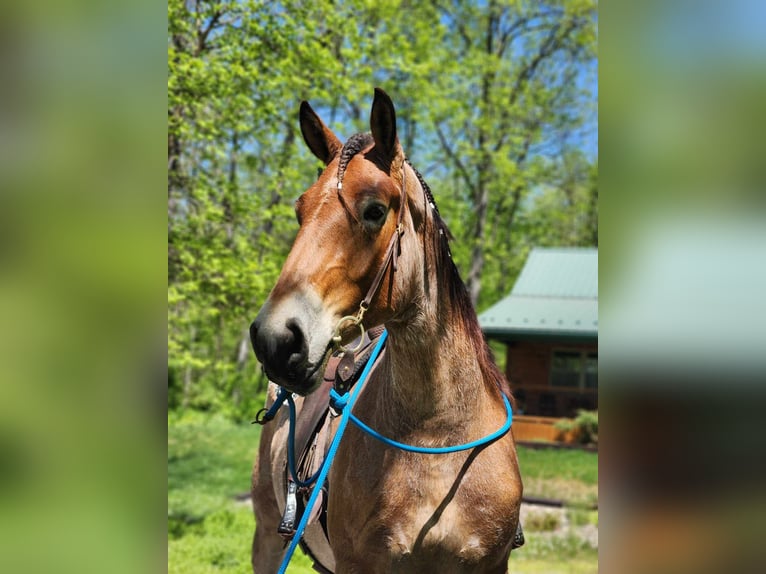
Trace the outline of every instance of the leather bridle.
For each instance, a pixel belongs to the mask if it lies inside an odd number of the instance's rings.
[[[365,330],[362,323],[364,316],[381,285],[389,264],[395,273],[397,269],[397,261],[401,251],[401,237],[404,233],[403,218],[406,202],[406,174],[405,169],[406,161],[402,161],[402,180],[399,212],[398,210],[396,227],[389,242],[383,262],[365,296],[360,303],[356,315],[348,315],[341,318],[336,325],[332,339],[333,344],[344,350],[352,353],[357,351],[363,343]],[[348,322],[360,328],[359,344],[354,348],[349,348],[341,345],[342,336],[341,331]],[[342,181],[339,180],[337,186],[339,195],[343,186]]]

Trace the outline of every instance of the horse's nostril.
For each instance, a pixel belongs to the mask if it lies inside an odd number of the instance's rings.
[[[286,327],[288,331],[291,335],[291,348],[297,351],[301,349],[303,345],[304,341],[304,336],[301,328],[296,319],[292,318],[286,322]]]
[[[256,355],[270,378],[284,382],[292,381],[302,377],[302,371],[305,367],[308,355],[308,350],[306,338],[300,322],[297,318],[292,317],[282,321],[272,316],[270,321],[268,315],[259,314],[258,318],[251,324],[249,329],[251,341]]]
[[[283,344],[283,349],[284,357],[288,366],[293,368],[299,366],[305,361],[306,355],[305,337],[297,319],[288,319],[285,325],[286,329]]]

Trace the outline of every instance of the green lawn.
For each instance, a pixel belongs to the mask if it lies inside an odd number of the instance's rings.
[[[592,505],[598,502],[598,454],[580,450],[531,449],[520,446],[517,450],[520,462],[525,494],[548,498],[565,500],[575,505]]]
[[[168,425],[168,572],[180,574],[216,573],[221,574],[249,574],[250,570],[249,554],[254,522],[249,503],[237,502],[234,497],[249,490],[251,466],[256,453],[260,432],[259,425],[238,425],[216,416],[193,415],[180,418],[170,415]],[[519,447],[519,456],[527,494],[572,500],[577,503],[588,503],[597,501],[597,454],[578,451],[533,450]],[[597,572],[597,556],[595,551],[574,537],[554,537],[544,532],[536,533],[535,528],[525,528],[527,544],[512,555],[509,571],[530,574],[589,574]],[[308,559],[301,555],[294,558],[288,570],[290,574],[309,574],[313,572]],[[583,511],[574,510],[570,518],[574,521],[598,521]]]

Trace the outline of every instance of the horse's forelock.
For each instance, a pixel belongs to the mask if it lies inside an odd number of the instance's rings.
[[[374,142],[371,133],[358,133],[350,137],[343,146],[339,155],[339,161],[337,173],[338,181],[342,183],[349,161],[356,155]]]

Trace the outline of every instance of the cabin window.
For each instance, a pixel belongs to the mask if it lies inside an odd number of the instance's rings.
[[[588,353],[585,358],[584,386],[588,389],[596,389],[598,380],[598,356],[594,353]]]
[[[553,351],[550,374],[551,386],[562,388],[585,390],[586,389],[597,389],[597,379],[598,357],[596,353],[580,351],[558,350]]]
[[[553,386],[562,387],[578,387],[582,368],[582,360],[581,353],[575,352],[554,351],[551,372],[551,381]]]

